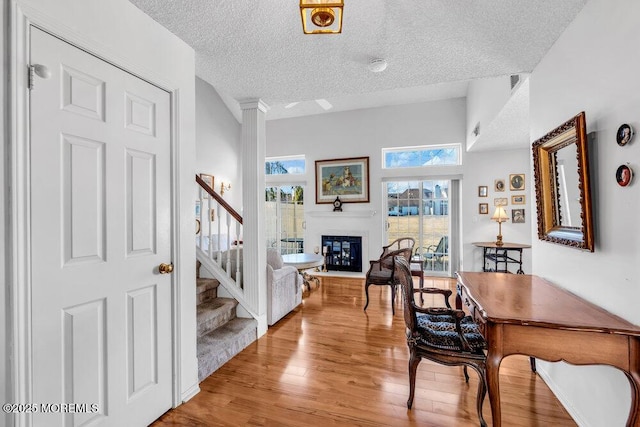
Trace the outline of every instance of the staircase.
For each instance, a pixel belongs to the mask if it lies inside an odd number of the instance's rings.
[[[197,221],[199,231],[196,237],[197,319],[197,352],[199,381],[203,380],[258,338],[258,329],[257,300],[247,297],[242,277],[242,217],[200,177],[196,175],[196,184],[200,197],[197,207],[199,214]],[[240,318],[236,316],[238,304],[242,313],[250,318]],[[218,297],[218,285],[222,293],[233,298]],[[203,271],[208,278],[201,277],[200,273],[201,267],[205,267]],[[209,212],[214,212],[218,215],[214,217]]]
[[[236,307],[239,303],[231,298],[218,298],[217,291],[219,280],[210,278],[197,278],[197,341],[198,375],[199,381],[203,380],[250,344],[257,339],[257,320],[250,318],[236,318]]]

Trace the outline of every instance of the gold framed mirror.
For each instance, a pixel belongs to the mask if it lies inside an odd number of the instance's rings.
[[[588,145],[586,130],[585,112],[579,114],[537,140],[532,144],[539,239],[594,252],[594,246],[592,212],[589,175]]]

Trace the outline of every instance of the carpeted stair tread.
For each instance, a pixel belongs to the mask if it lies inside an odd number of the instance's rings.
[[[198,336],[201,336],[223,325],[232,319],[236,317],[236,307],[238,303],[235,299],[229,298],[216,298],[202,303],[197,306],[197,324]]]
[[[196,286],[197,304],[200,304],[204,302],[209,301],[217,297],[217,289],[220,283],[217,279],[209,278],[198,278],[197,281]]]
[[[257,321],[254,319],[240,318],[235,318],[216,329],[198,337],[197,342],[198,371],[199,381],[201,381],[257,339]]]

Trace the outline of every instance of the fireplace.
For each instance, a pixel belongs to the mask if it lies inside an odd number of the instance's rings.
[[[322,235],[322,245],[326,250],[326,266],[327,270],[334,271],[362,272],[362,237],[358,236],[328,236]]]

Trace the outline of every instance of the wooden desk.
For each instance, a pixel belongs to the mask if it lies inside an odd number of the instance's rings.
[[[487,364],[488,389],[494,427],[501,427],[501,414],[498,370],[502,359],[511,354],[523,354],[549,361],[564,361],[576,365],[602,364],[616,367],[625,373],[631,385],[631,408],[626,426],[640,427],[640,327],[624,320],[537,276],[500,273],[458,272],[456,307],[461,308],[463,303],[479,324],[488,343]]]
[[[504,242],[502,246],[498,246],[495,242],[473,242],[474,246],[483,248],[483,271],[504,272],[509,272],[508,268],[509,264],[518,264],[517,274],[524,274],[522,267],[522,250],[530,247],[532,245],[515,243]],[[510,255],[510,251],[516,253],[517,258]],[[493,261],[493,267],[486,265],[491,263]],[[502,269],[500,264],[504,264]]]

